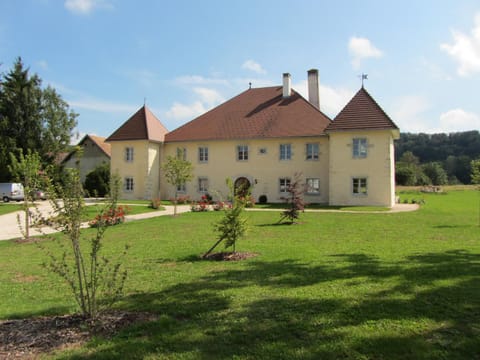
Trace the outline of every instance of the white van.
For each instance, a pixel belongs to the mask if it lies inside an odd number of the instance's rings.
[[[0,193],[1,199],[5,202],[9,202],[10,200],[14,200],[19,201],[24,200],[24,189],[22,184],[18,183],[0,183]]]

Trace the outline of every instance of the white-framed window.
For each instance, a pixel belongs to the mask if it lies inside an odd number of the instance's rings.
[[[186,183],[184,182],[180,184],[178,184],[176,188],[177,192],[185,193],[186,191]]]
[[[306,160],[318,160],[319,158],[319,144],[317,143],[307,143],[306,146]]]
[[[209,155],[208,151],[208,147],[204,146],[202,146],[198,148],[198,158],[199,162],[203,162],[204,163],[208,162]]]
[[[204,177],[199,177],[198,180],[198,191],[204,193],[208,192],[208,178]]]
[[[292,153],[291,150],[291,144],[280,144],[280,150],[279,148],[280,154],[280,160],[291,160]]]
[[[182,160],[186,161],[187,157],[187,152],[186,148],[177,148],[177,158]]]
[[[133,162],[134,156],[134,148],[132,147],[126,147],[125,150],[125,161],[128,162]]]
[[[127,192],[133,192],[134,190],[134,181],[133,177],[125,177],[124,180],[124,190]]]
[[[287,193],[290,186],[291,180],[290,178],[279,178],[279,192],[282,193]]]
[[[306,181],[306,193],[312,195],[319,195],[320,193],[320,180],[317,178],[307,178]]]
[[[249,157],[249,152],[248,145],[238,145],[237,148],[237,160],[242,161],[247,161]]]
[[[366,138],[353,138],[353,142],[352,146],[353,152],[353,158],[365,158],[367,157],[367,153],[368,143]]]
[[[367,178],[364,177],[358,178],[352,178],[352,194],[355,195],[368,195]]]

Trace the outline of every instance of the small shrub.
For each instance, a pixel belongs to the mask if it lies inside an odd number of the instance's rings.
[[[301,179],[301,173],[296,173],[292,182],[288,187],[287,191],[289,195],[283,199],[285,202],[287,209],[281,213],[281,218],[279,221],[279,223],[286,219],[288,224],[296,224],[299,217],[300,213],[304,211],[306,204],[303,198],[303,195],[305,191],[305,185],[300,183]]]
[[[213,203],[213,199],[211,195],[208,193],[206,193],[206,194],[202,196],[202,200],[208,202],[206,203],[211,204]]]
[[[242,197],[238,197],[238,201],[241,201],[243,204],[245,208],[250,208],[254,207],[255,203],[255,200],[253,196],[249,195],[248,196]]]
[[[161,207],[161,200],[159,198],[155,198],[150,201],[149,208],[158,209]]]
[[[190,203],[190,197],[187,195],[183,195],[185,196],[179,196],[177,199],[177,204],[186,204]]]
[[[199,212],[208,211],[209,209],[209,202],[207,194],[202,196],[201,200],[197,202],[193,202],[191,205],[191,211],[194,212]]]
[[[232,207],[232,203],[228,202],[219,201],[213,205],[213,210],[218,211],[226,209],[231,209]]]
[[[111,226],[123,223],[125,220],[125,215],[129,209],[126,207],[118,206],[112,210],[112,208],[108,209],[104,212],[96,216],[93,220],[89,222],[89,226],[92,227],[107,226]]]
[[[260,195],[259,198],[259,204],[266,204],[268,200],[266,195]]]

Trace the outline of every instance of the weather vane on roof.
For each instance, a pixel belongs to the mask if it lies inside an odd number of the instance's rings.
[[[363,74],[359,75],[360,79],[361,77],[362,85],[362,89],[364,86],[364,80],[368,80],[368,74],[361,73]]]

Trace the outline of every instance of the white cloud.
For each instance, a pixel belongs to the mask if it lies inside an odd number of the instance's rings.
[[[177,121],[182,121],[191,120],[204,113],[225,100],[223,96],[218,91],[214,89],[202,87],[197,87],[192,89],[194,95],[197,99],[189,104],[186,104],[178,102],[174,102],[170,109],[165,114],[165,118]]]
[[[48,69],[48,65],[47,61],[43,60],[41,60],[36,62],[37,66],[43,70],[47,70]]]
[[[156,73],[146,69],[137,69],[139,70],[129,71],[124,74],[130,79],[136,82],[142,86],[145,87],[153,87],[157,81],[158,77]]]
[[[209,85],[213,84],[224,85],[228,85],[229,83],[226,79],[216,78],[210,78],[197,75],[184,75],[186,76],[182,76],[175,79],[175,83],[182,85]]]
[[[390,114],[391,118],[395,122],[402,132],[408,132],[417,133],[422,132],[431,133],[435,131],[429,123],[426,113],[431,107],[430,103],[425,97],[416,95],[411,95],[398,98],[393,104]]]
[[[207,110],[201,101],[196,101],[188,105],[175,102],[171,108],[166,113],[166,117],[175,120],[191,120],[202,114],[206,112]]]
[[[200,87],[198,87],[193,89],[194,93],[200,96],[200,100],[204,103],[205,103],[209,106],[212,107],[221,103],[225,101],[224,97],[217,91],[213,89],[206,88]]]
[[[440,45],[440,48],[452,57],[458,64],[457,73],[461,76],[467,76],[473,73],[480,72],[480,13],[477,13],[475,17],[475,24],[469,35],[456,30],[452,30],[453,43],[451,44],[444,43]]]
[[[452,77],[446,72],[437,64],[428,60],[427,58],[423,57],[420,58],[421,70],[422,72],[427,71],[427,74],[430,74],[431,77],[435,79],[442,80],[451,81]]]
[[[431,113],[432,107],[428,100],[422,96],[416,96],[412,95],[402,97],[396,100],[392,107],[391,115],[392,119],[399,127],[402,132],[421,133],[446,133],[475,130],[480,128],[480,116],[474,113],[471,113],[459,108],[453,109],[440,114],[439,116]]]
[[[434,132],[443,132],[447,133],[454,132],[476,130],[480,128],[480,116],[476,114],[468,112],[462,109],[458,108],[457,109],[453,109],[441,114],[440,117],[439,128]]]
[[[371,43],[369,39],[360,37],[352,36],[349,41],[348,48],[350,53],[352,57],[352,65],[354,69],[359,69],[363,60],[369,58],[377,58],[383,56],[383,52],[377,48]]]
[[[77,145],[81,139],[83,139],[87,133],[79,131],[78,128],[75,128],[72,132],[72,134],[70,138],[70,145]]]
[[[98,8],[111,9],[113,6],[106,0],[65,0],[64,4],[65,8],[73,13],[78,14],[85,15],[91,13],[94,9]]]
[[[82,109],[95,111],[105,113],[119,113],[123,114],[128,113],[133,113],[138,110],[138,106],[112,102],[89,98],[85,99],[77,100],[66,100],[73,109]]]
[[[261,65],[253,60],[249,59],[250,60],[246,60],[242,65],[242,68],[245,69],[252,71],[258,74],[266,74],[265,68],[264,70]]]
[[[355,93],[354,91],[346,88],[336,87],[338,88],[331,87],[326,85],[320,84],[319,88],[320,94],[320,108],[322,112],[323,112],[333,119],[343,108],[351,99]],[[292,87],[304,97],[308,100],[308,81],[306,80],[301,81],[301,82],[293,84]]]

